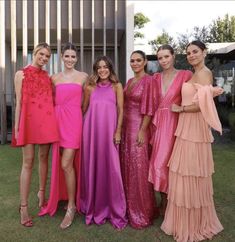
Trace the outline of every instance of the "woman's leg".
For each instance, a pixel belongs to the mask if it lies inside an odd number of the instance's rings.
[[[167,194],[162,192],[160,192],[161,196],[161,200],[160,211],[160,215],[164,216],[165,215],[165,211],[167,206]]]
[[[39,188],[38,195],[39,203],[39,207],[41,207],[44,205],[45,201],[45,192],[47,179],[48,173],[48,159],[50,147],[50,144],[42,144],[40,145],[39,146],[38,156],[39,164]]]
[[[34,161],[34,145],[32,144],[26,144],[22,149],[23,155],[23,159],[22,168],[20,176],[20,206],[21,220],[21,224],[25,224],[26,222],[30,220],[30,218],[28,212],[28,199],[30,187],[32,172],[33,165]]]
[[[73,220],[76,209],[75,202],[75,196],[76,182],[74,165],[73,163],[75,154],[75,150],[73,149],[63,149],[61,160],[62,169],[63,169],[65,176],[67,190],[68,196],[68,206],[66,214],[60,226],[63,230],[64,229],[70,226]]]

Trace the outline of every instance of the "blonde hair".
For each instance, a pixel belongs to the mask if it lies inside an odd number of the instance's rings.
[[[51,56],[51,49],[49,45],[45,42],[41,43],[40,43],[36,46],[35,47],[33,50],[33,56],[35,56],[38,52],[40,50],[44,48],[47,49]]]

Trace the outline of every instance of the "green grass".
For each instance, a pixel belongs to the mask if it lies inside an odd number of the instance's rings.
[[[0,238],[0,242],[79,242],[159,242],[157,241],[169,242],[173,241],[172,237],[165,235],[159,228],[162,222],[161,218],[156,219],[153,226],[142,230],[135,230],[128,226],[122,231],[117,231],[108,223],[101,226],[94,225],[86,226],[84,222],[84,217],[77,214],[73,224],[69,229],[63,231],[59,229],[59,225],[63,218],[64,214],[63,209],[59,209],[54,217],[44,216],[46,217],[37,217],[38,212],[36,195],[38,188],[37,161],[35,164],[33,177],[30,196],[30,213],[33,215],[34,227],[30,228],[25,228],[20,225],[18,209],[19,203],[19,177],[21,166],[21,149],[12,148],[8,145],[0,145],[0,182],[1,186],[0,193],[0,229],[1,227]],[[218,242],[229,242],[235,241],[235,231],[234,227],[235,221],[235,175],[235,144],[216,144],[213,148],[216,172],[213,176],[214,188],[214,196],[217,212],[221,222],[225,228],[223,232],[214,237],[213,241]]]

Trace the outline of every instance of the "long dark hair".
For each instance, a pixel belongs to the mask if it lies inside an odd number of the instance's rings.
[[[141,55],[141,57],[145,60],[143,61],[147,60],[147,56],[146,56],[145,52],[144,52],[141,50],[136,50],[132,52],[131,55],[132,57],[133,54],[137,54]],[[147,62],[144,67],[144,71],[147,72]]]
[[[90,78],[89,81],[89,82],[91,85],[95,85],[99,82],[99,78],[98,71],[99,63],[100,61],[104,61],[108,68],[110,72],[110,74],[109,79],[111,83],[118,83],[119,81],[119,80],[114,70],[114,68],[112,62],[110,58],[106,56],[99,56],[96,60],[93,65],[93,73]]]
[[[65,51],[68,50],[72,50],[76,52],[76,57],[77,55],[77,49],[75,45],[70,42],[67,42],[63,47],[61,51],[62,55],[64,55]]]
[[[203,51],[207,49],[206,45],[201,41],[199,40],[195,40],[191,42],[186,46],[186,51],[190,45],[194,45],[201,49]]]

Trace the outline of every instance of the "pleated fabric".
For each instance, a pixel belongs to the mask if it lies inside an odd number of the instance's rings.
[[[214,172],[214,166],[211,145],[213,138],[209,124],[212,122],[219,132],[221,132],[220,127],[219,120],[214,118],[217,115],[213,99],[214,93],[212,87],[204,86],[196,86],[190,83],[184,83],[182,90],[182,105],[191,105],[193,100],[199,103],[199,107],[203,106],[203,108],[208,110],[206,119],[203,112],[191,113],[180,113],[179,120],[175,135],[177,136],[170,160],[168,164],[169,168],[169,180],[168,203],[164,220],[160,228],[168,235],[172,235],[177,242],[189,242],[200,241],[212,238],[216,234],[223,230],[223,228],[216,214],[213,198],[213,192],[212,175]]]

